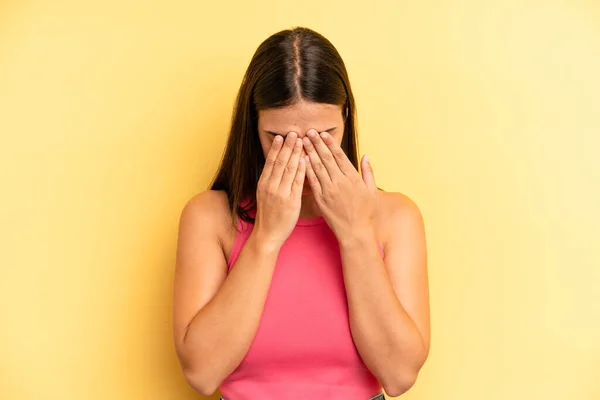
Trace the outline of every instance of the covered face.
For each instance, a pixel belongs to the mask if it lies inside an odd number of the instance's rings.
[[[300,101],[291,106],[282,108],[272,108],[259,111],[258,116],[258,133],[263,153],[266,157],[271,147],[273,140],[276,135],[280,135],[284,137],[290,132],[294,132],[302,139],[310,129],[315,129],[318,133],[326,131],[334,138],[338,145],[341,145],[344,131],[344,120],[341,106],[322,103],[318,103],[305,101]],[[303,194],[310,194],[310,186],[305,180]],[[307,155],[303,149],[302,156]]]

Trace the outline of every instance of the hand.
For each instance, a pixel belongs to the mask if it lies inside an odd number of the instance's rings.
[[[312,128],[304,139],[304,148],[307,153],[306,177],[311,187],[316,204],[340,243],[356,237],[366,230],[373,229],[373,222],[377,199],[377,189],[372,168],[366,155],[361,160],[361,176],[340,147],[328,133],[323,131],[320,135]]]
[[[306,165],[305,160],[301,158],[302,142],[294,131],[286,134],[285,143],[281,136],[276,136],[272,144],[257,186],[257,209],[254,232],[261,237],[261,242],[267,245],[272,245],[274,249],[279,249],[292,232],[298,220],[301,207],[302,190],[305,177]]]

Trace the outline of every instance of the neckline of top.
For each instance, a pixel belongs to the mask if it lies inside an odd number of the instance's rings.
[[[312,218],[300,218],[299,216],[297,223],[298,226],[309,226],[318,225],[326,222],[323,216],[321,216],[323,215]]]

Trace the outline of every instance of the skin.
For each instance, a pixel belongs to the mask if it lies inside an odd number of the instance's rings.
[[[430,333],[426,243],[423,218],[416,204],[402,193],[377,191],[373,169],[365,157],[361,160],[360,173],[353,167],[339,146],[343,136],[343,120],[340,106],[300,102],[289,108],[260,111],[258,124],[260,141],[266,156],[274,137],[269,131],[283,136],[292,131],[304,140],[303,151],[308,158],[300,217],[309,219],[322,214],[339,241],[348,304],[351,334],[362,359],[377,378],[389,396],[398,396],[412,387],[429,353]],[[227,262],[235,237],[225,192],[207,191],[194,196],[186,205],[181,215],[178,244],[173,326],[176,347],[187,381],[200,393],[211,395],[223,379],[233,371],[247,352],[257,329],[277,257],[276,253],[262,245],[263,241],[251,234],[231,272],[227,272]],[[377,244],[379,240],[386,256],[382,259]]]
[[[299,102],[290,107],[278,109],[259,110],[258,125],[258,135],[265,158],[271,146],[276,133],[284,137],[290,132],[294,132],[301,138],[305,137],[309,129],[315,129],[319,132],[327,130],[337,144],[341,145],[344,129],[344,122],[341,107],[336,105],[308,102]],[[300,218],[313,218],[321,215],[312,195],[312,189],[306,180],[303,191],[302,205],[300,213]],[[306,151],[302,150],[302,156],[306,156]]]

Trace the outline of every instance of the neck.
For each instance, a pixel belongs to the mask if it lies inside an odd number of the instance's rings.
[[[312,194],[302,195],[302,201],[300,213],[299,217],[301,218],[308,219],[315,218],[322,215],[319,210]]]

